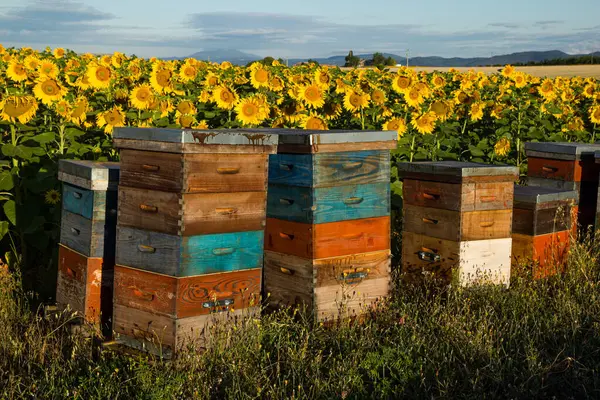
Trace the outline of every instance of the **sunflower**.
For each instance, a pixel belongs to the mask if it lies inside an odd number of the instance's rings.
[[[67,101],[63,100],[54,103],[53,108],[57,114],[64,118],[68,118],[70,114],[70,105]]]
[[[470,104],[473,100],[473,99],[470,95],[465,92],[461,90],[457,90],[454,94],[455,103],[461,105],[466,105]]]
[[[151,86],[147,84],[142,84],[132,89],[132,90],[129,96],[129,99],[133,107],[141,110],[145,110],[149,108],[154,96],[153,95]]]
[[[342,79],[338,78],[337,78],[335,82],[336,82],[336,86],[335,91],[337,94],[345,94],[347,90],[351,89],[350,88]]]
[[[49,60],[42,60],[39,65],[37,70],[40,75],[40,76],[44,76],[52,78],[57,78],[60,72],[58,66],[53,62]]]
[[[36,100],[33,96],[26,95],[22,96],[11,96],[7,97],[2,101],[0,103],[0,118],[7,121],[12,122],[18,121],[23,124],[26,124],[34,118],[38,108],[38,104]]]
[[[155,67],[159,64],[155,64],[152,70],[150,78],[150,83],[153,89],[160,94],[164,94],[172,92],[173,90],[171,79],[172,79],[173,75],[172,71],[166,68],[162,67]]]
[[[525,73],[518,71],[519,72],[514,72],[511,77],[511,78],[514,82],[516,87],[518,88],[522,88],[526,86],[527,86],[527,79]]]
[[[511,143],[507,137],[503,137],[495,144],[494,149],[495,154],[499,157],[503,157],[507,156],[510,151],[511,147]]]
[[[342,111],[342,107],[340,104],[336,103],[325,103],[324,107],[323,108],[323,115],[326,120],[332,120],[340,116],[340,115]]]
[[[219,84],[219,79],[214,73],[210,72],[206,75],[204,82],[205,86],[211,87],[216,86]]]
[[[207,102],[211,101],[212,95],[210,91],[206,90],[202,90],[199,95],[198,98],[199,101],[203,103],[207,103]]]
[[[439,89],[445,86],[446,82],[444,78],[443,77],[439,75],[435,75],[432,80],[432,83],[436,89]]]
[[[86,120],[88,109],[89,111],[89,105],[88,101],[86,97],[79,97],[71,107],[71,112],[68,118],[69,121],[75,124],[80,125]]]
[[[421,134],[431,134],[435,128],[436,117],[434,112],[427,112],[421,115],[414,114],[411,122],[412,126]]]
[[[223,70],[226,70],[233,67],[232,63],[228,61],[224,61],[220,64],[220,68]]]
[[[583,95],[587,98],[593,98],[595,93],[595,89],[594,85],[590,83],[585,86],[583,90]]]
[[[504,112],[504,108],[502,105],[498,104],[492,108],[491,115],[493,118],[498,119],[502,118],[502,113]]]
[[[181,100],[178,104],[176,108],[177,112],[180,114],[189,114],[191,115],[196,114],[197,111],[196,108],[192,102],[188,100]]]
[[[239,101],[235,107],[237,118],[243,125],[257,125],[261,123],[266,117],[264,109],[259,99],[255,97],[247,97]]]
[[[120,127],[125,125],[125,115],[122,110],[120,106],[114,106],[113,108],[107,111],[99,113],[96,118],[96,123],[100,128],[104,127],[104,132],[108,134],[112,134],[114,127]]]
[[[11,55],[12,54],[6,53],[5,52],[2,56],[2,60],[3,62],[7,62],[7,63],[11,61],[13,59]]]
[[[483,104],[479,102],[474,102],[476,103],[471,104],[470,108],[469,112],[470,110],[471,121],[478,121],[482,119],[483,117],[483,112],[484,106]]]
[[[114,52],[111,58],[111,65],[116,68],[120,68],[125,60],[128,59],[126,55],[120,52]]]
[[[304,110],[304,106],[300,103],[296,101],[292,101],[292,102],[286,105],[281,108],[281,112],[285,120],[292,124],[302,120],[303,116],[301,114]],[[325,104],[325,109],[327,106]]]
[[[302,122],[302,127],[306,130],[327,130],[327,125],[325,121],[321,118],[319,116],[313,115],[309,115],[304,118]]]
[[[209,129],[209,125],[208,125],[207,121],[203,120],[200,120],[194,127],[193,125],[193,129],[201,130],[205,130]]]
[[[262,87],[268,87],[269,83],[269,73],[260,63],[254,63],[250,68],[250,80],[251,84],[254,88],[258,89]]]
[[[108,88],[113,74],[109,67],[102,65],[92,64],[88,66],[86,74],[90,86],[94,88],[99,89]]]
[[[236,92],[232,89],[222,85],[217,87],[213,91],[212,96],[212,100],[216,103],[218,107],[225,110],[229,110],[233,109],[238,98]]]
[[[15,59],[10,61],[7,67],[6,72],[6,76],[12,80],[16,82],[21,82],[27,80],[28,77],[25,65],[17,60]]]
[[[89,78],[87,74],[85,74],[81,76],[76,80],[74,85],[78,87],[83,90],[86,90],[92,87]]]
[[[407,129],[407,126],[405,120],[401,118],[393,118],[388,121],[384,123],[382,129],[385,131],[397,131],[398,136],[397,136],[399,140],[402,136],[403,136]]]
[[[381,105],[385,104],[386,100],[386,96],[384,91],[380,89],[374,89],[371,94],[371,101],[376,105]]]
[[[556,93],[554,91],[554,85],[551,79],[546,78],[538,88],[538,93],[542,96],[547,100],[552,100],[556,97]]]
[[[279,92],[283,90],[284,88],[284,83],[282,79],[276,76],[275,76],[270,79],[269,83],[269,87],[272,91]]]
[[[418,108],[424,101],[424,99],[420,92],[416,86],[414,86],[408,91],[409,92],[404,94],[404,96],[406,103],[410,106],[414,108]]]
[[[25,66],[28,70],[33,71],[37,70],[40,64],[40,62],[39,58],[35,55],[30,55],[25,58],[24,63]]]
[[[36,84],[33,90],[35,97],[40,100],[43,104],[48,105],[52,104],[53,101],[57,101],[62,99],[67,93],[67,89],[62,86],[58,80],[46,77],[41,77],[36,80]]]
[[[177,123],[183,128],[191,128],[197,122],[194,116],[189,114],[180,114],[176,119]]]
[[[107,67],[112,65],[112,56],[110,55],[102,55],[100,59],[100,64]]]
[[[300,89],[300,98],[309,106],[313,108],[319,108],[324,105],[325,101],[321,87],[316,84],[311,84],[306,86],[305,86]]]
[[[429,87],[426,83],[423,82],[419,82],[415,84],[414,87],[419,92],[420,96],[424,98],[428,98],[431,94],[431,91]]]
[[[411,87],[412,81],[411,77],[401,75],[397,75],[392,81],[392,87],[396,92],[401,93],[406,93],[409,89]]]
[[[60,192],[54,189],[53,189],[46,191],[44,198],[46,203],[51,205],[55,205],[59,203],[61,196]]]
[[[436,115],[437,119],[441,121],[442,122],[446,121],[447,119],[450,115],[452,110],[449,104],[441,100],[437,100],[430,104],[430,111],[434,112]]]
[[[589,110],[589,114],[591,122],[595,124],[600,124],[600,105],[596,105],[596,106],[590,108]]]
[[[63,58],[65,54],[65,50],[62,48],[55,48],[53,51],[53,53],[54,57],[58,59]]]
[[[515,70],[511,65],[506,65],[502,70],[502,75],[506,77],[510,77],[514,74]]]
[[[179,72],[179,76],[182,81],[187,82],[193,81],[196,78],[198,71],[195,66],[189,63],[184,63],[181,67]]]
[[[367,94],[361,94],[354,90],[350,90],[345,94],[344,99],[344,106],[347,110],[352,112],[356,112],[368,106],[368,103],[371,97]]]
[[[331,78],[329,75],[328,71],[324,69],[317,69],[314,73],[314,80],[316,84],[324,89],[328,88],[331,82]]]

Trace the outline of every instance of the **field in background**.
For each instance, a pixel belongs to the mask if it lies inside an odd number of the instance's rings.
[[[562,66],[533,66],[515,67],[516,71],[521,71],[527,74],[538,77],[547,77],[551,78],[560,77],[572,77],[593,78],[600,79],[600,65],[566,65]],[[493,74],[502,70],[502,67],[455,67],[454,69],[460,72],[466,72],[470,70],[480,71],[489,74]],[[452,68],[448,67],[423,67],[417,66],[413,68],[417,71],[424,71],[429,72],[440,71],[447,72]],[[398,68],[391,68],[392,71],[396,71]]]

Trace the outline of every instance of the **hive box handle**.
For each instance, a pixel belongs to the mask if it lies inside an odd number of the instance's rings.
[[[137,247],[139,252],[146,253],[155,253],[156,249],[154,247],[143,245],[138,245]]]
[[[73,234],[77,236],[80,234],[80,230],[75,228],[71,228],[72,235]]]
[[[287,275],[291,275],[290,276],[295,274],[295,271],[284,267],[280,267],[281,274],[282,273]]]
[[[482,196],[481,198],[480,196],[480,201],[485,203],[490,202],[494,202],[496,200],[496,196]]]
[[[557,167],[549,166],[543,166],[542,169],[545,172],[553,173],[558,171],[558,169]]]
[[[279,163],[280,169],[290,171],[293,169],[293,164],[289,164]]]
[[[140,204],[139,209],[145,212],[152,213],[156,213],[158,212],[158,208],[156,206],[152,206],[144,204]]]
[[[435,262],[439,262],[441,259],[441,255],[430,252],[420,251],[416,254],[418,254],[418,258],[424,261]]]
[[[423,218],[422,220],[424,223],[437,225],[439,221],[437,220],[432,219],[428,218]]]
[[[423,198],[427,199],[428,200],[437,200],[441,197],[440,196],[439,194],[436,194],[424,192],[425,193],[422,193]]]
[[[234,299],[232,298],[226,298],[228,299],[214,300],[216,301],[203,302],[202,304],[203,308],[208,308],[225,307],[229,307],[229,306],[234,304]]]
[[[72,196],[76,199],[81,199],[82,197],[82,193],[78,192],[72,192]]]
[[[280,232],[279,235],[282,238],[288,240],[293,240],[295,236],[293,234],[289,234],[282,232]]]
[[[226,215],[233,214],[237,212],[237,208],[233,208],[229,207],[231,208],[216,208],[215,211],[218,214]]]
[[[359,168],[364,164],[361,162],[347,162],[342,165],[342,168],[346,170],[351,169]]]
[[[279,200],[280,204],[287,205],[291,205],[295,202],[294,201],[293,199],[281,198]]]
[[[142,164],[142,169],[146,170],[147,171],[155,172],[160,170],[160,167],[156,165],[154,165],[144,164],[143,166]]]
[[[76,274],[74,270],[68,267],[67,266],[66,271],[67,275],[72,278],[76,278]]]
[[[151,302],[152,301],[155,299],[155,295],[152,293],[148,293],[138,289],[139,288],[132,288],[135,296],[143,300]]]
[[[221,168],[217,168],[217,173],[222,174],[235,174],[239,173],[240,169],[240,167],[219,167]]]
[[[491,227],[495,224],[494,223],[493,221],[488,221],[490,222],[482,222],[480,223],[480,227],[485,228]]]
[[[234,248],[216,248],[212,250],[212,253],[217,256],[226,255],[232,254],[235,250]]]
[[[363,197],[351,197],[346,199],[345,198],[344,202],[346,205],[359,204],[363,202]]]

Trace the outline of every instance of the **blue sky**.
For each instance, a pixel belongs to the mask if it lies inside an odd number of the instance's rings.
[[[382,0],[248,0],[244,1],[202,0],[80,0],[2,0],[0,6],[0,43],[6,46],[63,47],[83,52],[112,52],[116,50],[145,57],[185,56],[201,50],[218,49],[235,49],[263,56],[286,57],[320,57],[347,53],[350,48],[356,53],[382,51],[404,55],[408,49],[411,56],[471,57],[531,50],[561,50],[573,54],[600,50],[600,0]]]

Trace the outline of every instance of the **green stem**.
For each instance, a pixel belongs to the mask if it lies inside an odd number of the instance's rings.
[[[11,144],[16,147],[17,145],[17,135],[16,128],[15,126],[11,124],[10,129],[11,127]],[[18,159],[17,159],[13,157],[12,160],[13,167],[18,167]]]
[[[411,145],[410,158],[409,162],[413,162],[414,152],[416,137],[416,136],[417,135],[413,134],[412,142]]]
[[[596,131],[597,124],[595,122],[594,124],[592,134],[591,143],[595,143],[595,139]]]
[[[365,129],[364,118],[364,110],[361,106],[361,129],[363,130]]]
[[[520,167],[522,162],[521,151],[521,139],[520,135],[521,131],[521,115],[520,104],[518,110],[517,139],[516,143],[517,145],[517,167],[521,168]]]
[[[62,124],[60,125],[59,126],[59,140],[60,138],[59,145],[59,152],[62,156],[64,154],[65,148],[65,126],[66,125]]]

